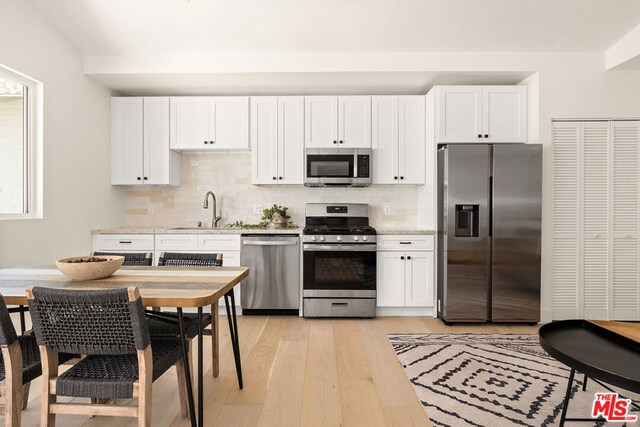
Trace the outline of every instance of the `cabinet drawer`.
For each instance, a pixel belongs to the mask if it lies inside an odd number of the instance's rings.
[[[208,235],[197,235],[197,250],[203,252],[210,252],[230,250],[231,251],[240,251],[240,234],[210,234]]]
[[[94,235],[93,242],[93,251],[152,251],[154,248],[154,235],[137,234],[133,235],[113,234],[102,234],[98,235]]]
[[[197,235],[187,235],[168,234],[164,235],[155,235],[155,251],[193,251],[197,250]]]
[[[434,251],[434,235],[377,235],[377,247],[378,251]]]

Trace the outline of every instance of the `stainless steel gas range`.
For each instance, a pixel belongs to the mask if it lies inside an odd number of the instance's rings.
[[[376,230],[369,226],[368,204],[338,204],[308,203],[306,207],[306,218],[303,233],[303,316],[308,317],[375,317],[376,311]]]

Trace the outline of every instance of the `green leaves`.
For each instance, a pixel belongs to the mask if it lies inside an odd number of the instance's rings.
[[[272,221],[273,214],[277,212],[285,219],[283,229],[293,229],[299,227],[289,219],[292,218],[287,214],[288,207],[275,204],[270,208],[263,210],[261,222],[256,224],[246,223],[240,220],[236,221],[233,223],[224,225],[226,228],[243,229],[266,229]]]

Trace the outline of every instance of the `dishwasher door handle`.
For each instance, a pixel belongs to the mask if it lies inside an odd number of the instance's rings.
[[[298,241],[258,241],[244,240],[241,245],[248,246],[296,246],[298,245]]]

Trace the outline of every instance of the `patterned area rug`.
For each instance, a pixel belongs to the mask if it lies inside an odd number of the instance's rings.
[[[538,335],[470,334],[389,334],[390,342],[430,420],[434,426],[558,426],[567,384],[569,369],[546,353],[539,344]],[[607,391],[593,381],[588,381],[587,392],[582,391],[583,374],[577,374],[574,382],[572,399],[569,406],[568,417],[589,417],[595,392]],[[638,396],[622,391],[627,396],[637,401]],[[589,423],[566,423],[585,426]],[[603,424],[594,421],[594,426]]]

